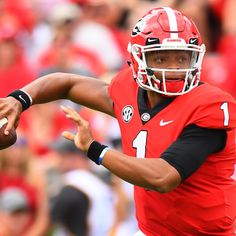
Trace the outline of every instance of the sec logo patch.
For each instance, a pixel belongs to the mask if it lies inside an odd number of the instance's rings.
[[[128,105],[124,107],[122,111],[123,122],[124,121],[126,123],[130,122],[131,118],[132,119],[134,111],[133,107],[129,105]]]

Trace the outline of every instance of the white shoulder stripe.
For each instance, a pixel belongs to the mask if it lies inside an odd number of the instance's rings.
[[[177,22],[177,20],[174,12],[171,8],[167,7],[163,7],[163,8],[166,12],[168,17],[170,27],[170,31],[178,31]],[[170,37],[173,39],[179,38],[178,37],[178,33],[171,33]]]

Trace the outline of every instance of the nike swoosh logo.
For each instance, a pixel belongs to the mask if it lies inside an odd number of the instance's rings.
[[[23,95],[19,95],[19,98],[26,103],[27,103],[26,100],[21,96]]]
[[[160,126],[164,126],[169,124],[173,122],[173,120],[167,121],[161,120],[160,122]]]
[[[193,39],[190,39],[190,44],[195,44],[193,43],[197,42],[197,38]]]
[[[157,39],[148,38],[148,40],[147,38],[148,42],[151,42],[149,43],[153,42],[157,42]]]

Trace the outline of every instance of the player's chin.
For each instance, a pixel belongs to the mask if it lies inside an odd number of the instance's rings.
[[[186,79],[182,77],[170,77],[163,79],[164,78],[160,79],[159,80],[160,84],[161,83],[165,81],[166,82],[174,82],[183,81]]]
[[[163,77],[163,75],[158,73],[159,74],[154,74],[156,75],[156,79],[157,77],[160,81],[167,80],[184,80],[186,77],[186,73],[184,72],[166,72],[164,75]]]
[[[186,73],[181,72],[175,73],[170,72],[165,74],[165,79],[168,80],[184,80],[186,76]]]

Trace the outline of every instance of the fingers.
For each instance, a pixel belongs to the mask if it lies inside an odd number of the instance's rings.
[[[20,103],[15,99],[11,97],[9,97],[1,99],[0,106],[0,119],[5,118],[7,118],[8,122],[4,131],[5,135],[8,135],[10,130],[15,127],[16,128],[19,121],[20,116],[22,108]]]
[[[76,123],[79,122],[79,118],[80,118],[78,114],[75,110],[70,107],[61,106],[62,111],[66,114],[66,117],[76,122]]]
[[[87,151],[92,141],[94,140],[89,126],[89,122],[83,119],[73,108],[61,106],[61,108],[66,115],[66,117],[73,121],[77,126],[77,132],[75,135],[67,131],[63,132],[62,135],[66,138],[72,141],[74,141],[75,145],[81,150],[85,152]]]
[[[62,136],[67,139],[71,141],[74,141],[75,137],[75,135],[68,131],[64,131],[63,133],[62,131]]]
[[[8,121],[4,132],[5,135],[8,135],[10,130],[14,127],[15,121],[15,119],[13,119],[10,117],[8,117]]]
[[[61,108],[66,115],[66,117],[73,121],[78,125],[84,125],[86,122],[73,108],[69,107],[61,106]]]

